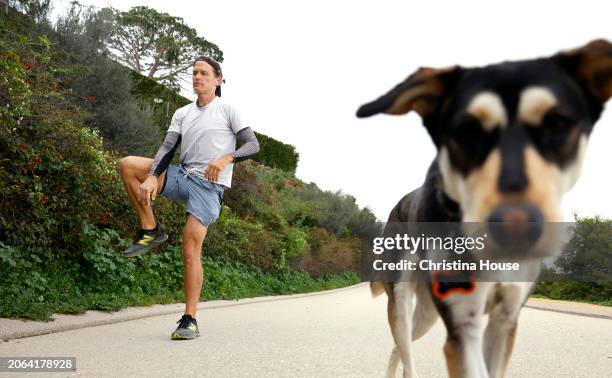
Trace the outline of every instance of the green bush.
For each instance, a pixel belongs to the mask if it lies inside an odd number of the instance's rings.
[[[537,283],[534,293],[551,299],[564,300],[587,302],[605,305],[612,306],[612,282],[608,281],[589,282],[569,281],[554,281],[552,282],[541,282]]]
[[[86,220],[98,222],[106,215],[120,210],[122,204],[109,202],[108,193],[118,192],[117,177],[109,163],[113,158],[103,151],[100,139],[95,132],[82,127],[85,113],[72,105],[55,74],[54,63],[49,41],[44,36],[33,42],[26,36],[18,35],[19,44],[13,45],[6,42],[6,38],[0,41],[0,60],[4,66],[0,73],[0,82],[9,83],[0,94],[3,110],[0,114],[0,148],[2,155],[0,162],[0,180],[7,184],[0,187],[0,230],[0,239],[10,244],[19,244],[62,247],[73,242],[71,238]],[[103,195],[106,201],[97,201]]]
[[[552,266],[544,267],[540,278],[541,282],[536,285],[535,293],[554,299],[583,301],[608,305],[612,305],[612,284],[610,280],[612,273],[612,220],[596,216],[592,218],[581,218],[576,216],[575,223],[571,225],[571,238],[564,246],[562,253]]]
[[[296,151],[294,146],[280,142],[263,134],[257,133],[257,138],[260,145],[260,151],[255,158],[255,161],[272,168],[277,168],[285,171],[289,173],[294,174],[296,170],[299,159],[299,155]]]
[[[184,301],[182,290],[183,270],[180,247],[171,246],[133,260],[125,260],[116,251],[127,246],[129,242],[119,237],[116,232],[86,224],[83,230],[86,239],[82,254],[69,261],[58,258],[47,250],[10,246],[0,243],[0,317],[23,317],[41,320],[50,319],[51,313],[81,313],[87,310],[115,311],[125,306]],[[330,289],[358,283],[360,279],[353,273],[345,273],[338,275],[326,275],[313,280],[306,272],[289,270],[269,274],[243,263],[223,261],[202,256],[205,277],[201,299],[234,299],[261,295],[284,294]]]

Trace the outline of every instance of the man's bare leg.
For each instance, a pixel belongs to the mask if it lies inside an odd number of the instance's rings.
[[[138,200],[139,187],[145,180],[148,176],[149,171],[154,159],[134,156],[129,156],[122,159],[119,164],[119,168],[123,183],[127,193],[132,202],[140,220],[141,228],[146,229],[154,229],[157,225],[150,205],[146,206]],[[158,178],[157,193],[160,193],[163,185],[163,181],[166,173],[165,170]]]
[[[183,234],[183,238],[182,253],[184,265],[184,289],[186,305],[185,314],[190,315],[195,319],[197,305],[199,302],[203,279],[203,270],[201,260],[201,251],[204,239],[206,235],[207,229],[203,224],[190,214],[187,219]]]

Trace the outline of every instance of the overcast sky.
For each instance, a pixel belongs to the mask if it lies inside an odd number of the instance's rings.
[[[580,46],[595,38],[612,39],[611,6],[602,1],[580,1],[564,7],[558,1],[508,1],[503,3],[488,1],[301,1],[137,1],[81,0],[83,4],[113,7],[124,10],[136,5],[145,5],[181,18],[201,35],[220,46],[224,54],[223,71],[227,81],[222,96],[237,106],[254,130],[295,146],[301,155],[296,176],[307,182],[314,182],[324,190],[339,190],[354,196],[360,206],[369,206],[380,220],[386,220],[390,210],[403,195],[421,185],[426,171],[435,154],[433,146],[417,115],[397,116],[378,115],[363,121],[353,115],[360,105],[381,95],[420,66],[442,67],[455,64],[470,66],[549,55],[560,50]],[[604,113],[592,134],[581,179],[564,200],[564,212],[568,221],[575,211],[581,216],[600,215],[612,218],[612,182],[610,166],[612,161],[612,109]],[[55,0],[54,14],[60,13],[69,1]]]

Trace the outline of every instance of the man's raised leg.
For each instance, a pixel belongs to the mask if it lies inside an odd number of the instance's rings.
[[[151,206],[147,206],[140,202],[138,196],[139,188],[148,176],[149,171],[154,159],[134,156],[129,156],[122,159],[119,164],[119,169],[126,191],[134,206],[139,218],[142,229],[155,229],[156,223]],[[157,193],[161,192],[161,190],[166,172],[163,172],[158,178]]]
[[[148,158],[133,156],[129,156],[122,159],[119,164],[119,168],[125,189],[134,206],[139,218],[141,229],[135,241],[134,245],[124,252],[124,256],[131,257],[140,255],[158,246],[167,239],[167,235],[162,232],[158,228],[152,210],[150,203],[146,204],[140,201],[138,194],[140,189],[140,185],[147,179],[153,160]],[[157,179],[156,195],[160,193],[162,188],[166,172],[163,172]]]

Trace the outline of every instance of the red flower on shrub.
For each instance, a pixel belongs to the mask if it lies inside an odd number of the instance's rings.
[[[23,66],[26,71],[30,71],[32,69],[32,65],[29,63],[24,63]]]
[[[41,199],[40,198],[40,203],[42,204],[46,204],[48,202],[49,198],[50,197],[46,194],[45,193]]]
[[[109,215],[105,213],[100,217],[100,221],[103,225],[107,225],[110,219]]]
[[[21,151],[25,152],[27,148],[25,144],[22,143],[18,145],[18,147]]]
[[[96,97],[97,96],[90,95],[88,96],[85,97],[85,98],[88,103],[93,103],[95,101]]]
[[[40,164],[42,162],[42,158],[41,158],[37,156],[36,156],[32,158],[32,163],[36,164]]]
[[[3,202],[1,206],[2,208],[6,209],[11,208],[11,203],[9,202]]]

